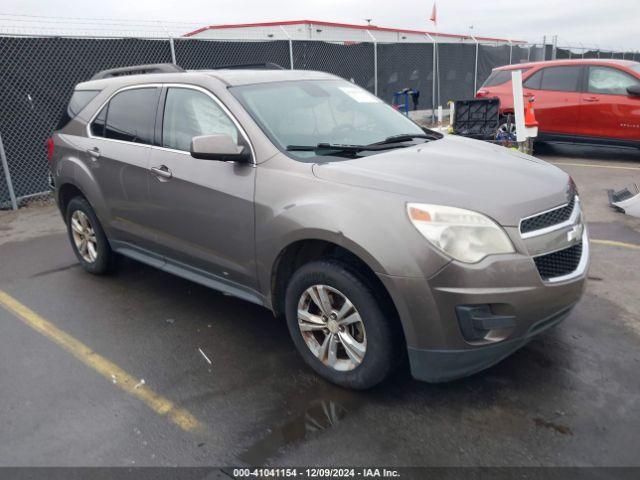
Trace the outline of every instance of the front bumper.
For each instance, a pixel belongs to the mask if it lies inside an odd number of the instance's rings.
[[[412,374],[416,379],[433,383],[444,382],[471,375],[494,365],[528,343],[533,337],[564,320],[570,313],[573,308],[573,305],[531,326],[530,331],[523,337],[504,341],[472,349],[426,349],[408,348],[408,353]]]
[[[579,270],[565,280],[556,282],[543,281],[537,269],[532,256],[519,253],[491,256],[474,265],[467,265],[451,262],[429,279],[378,275],[387,288],[397,308],[404,330],[412,373],[415,378],[431,382],[442,382],[470,375],[493,365],[523,346],[535,336],[565,319],[583,294],[588,268],[588,246]],[[468,339],[463,335],[457,312],[458,306],[487,306],[497,316],[516,318],[511,327],[493,331],[483,339]]]

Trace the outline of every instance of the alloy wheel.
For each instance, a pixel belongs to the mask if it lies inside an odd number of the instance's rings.
[[[71,219],[71,226],[72,234],[75,246],[80,255],[87,263],[94,263],[98,256],[96,235],[94,230],[87,215],[79,209],[73,212]]]
[[[361,364],[365,356],[367,347],[365,327],[360,315],[350,300],[342,293],[336,289],[326,285],[313,285],[303,292],[298,303],[297,315],[299,329],[308,348],[325,366],[340,371],[347,371],[352,370]]]
[[[511,123],[504,123],[498,126],[498,133],[501,133],[511,135],[516,135],[516,127],[515,122]]]

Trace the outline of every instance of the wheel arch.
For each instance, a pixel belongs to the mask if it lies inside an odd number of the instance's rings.
[[[57,196],[57,201],[58,207],[63,217],[67,216],[66,215],[67,207],[72,198],[79,196],[87,199],[87,198],[82,189],[73,183],[67,181],[58,187]]]
[[[271,272],[270,295],[271,307],[274,315],[279,316],[284,314],[286,288],[289,280],[295,271],[307,263],[322,259],[330,259],[338,261],[346,265],[355,274],[362,278],[374,291],[376,298],[381,299],[381,306],[397,324],[404,335],[404,329],[393,298],[376,273],[374,268],[358,254],[342,245],[328,240],[315,238],[308,238],[294,241],[283,248],[275,259]]]

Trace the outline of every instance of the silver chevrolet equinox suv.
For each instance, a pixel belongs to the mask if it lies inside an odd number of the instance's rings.
[[[434,383],[464,377],[493,365],[527,343],[531,338],[564,320],[582,295],[589,262],[588,239],[577,190],[568,174],[540,160],[496,145],[425,130],[367,91],[330,73],[261,68],[228,68],[206,71],[185,71],[173,65],[151,65],[104,71],[76,87],[60,127],[47,143],[55,197],[67,225],[71,246],[85,270],[98,275],[109,271],[120,254],[270,309],[277,316],[284,316],[293,342],[308,365],[327,380],[349,388],[364,389],[383,381],[407,355],[413,377]]]

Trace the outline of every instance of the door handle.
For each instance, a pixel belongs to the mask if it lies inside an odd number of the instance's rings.
[[[164,165],[159,166],[161,167],[151,167],[151,171],[156,175],[165,179],[169,179],[172,178],[172,172]]]
[[[587,97],[583,98],[583,101],[588,102],[597,102],[600,100],[596,97],[592,97],[594,96],[590,97]]]
[[[87,149],[86,151],[89,155],[95,159],[99,158],[101,155],[100,149],[98,147],[94,147],[90,149]]]

